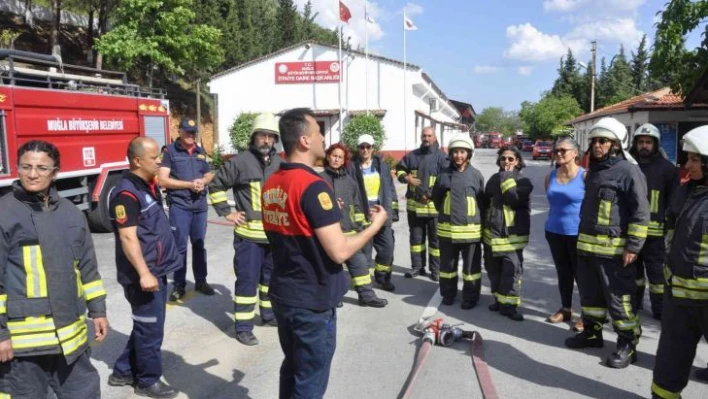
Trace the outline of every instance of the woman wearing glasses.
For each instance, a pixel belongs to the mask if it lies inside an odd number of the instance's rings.
[[[325,170],[319,174],[331,185],[343,215],[340,222],[342,231],[345,235],[354,234],[360,231],[365,220],[364,208],[357,181],[348,171],[351,155],[347,147],[340,143],[332,144],[327,150],[324,165]],[[353,257],[346,261],[347,268],[359,297],[359,305],[380,308],[385,307],[388,303],[386,299],[382,299],[377,297],[372,287],[372,281],[366,256],[363,249],[355,253]]]
[[[571,306],[574,283],[576,278],[577,260],[577,247],[578,231],[580,220],[580,210],[585,191],[584,178],[587,171],[577,164],[580,152],[577,142],[569,137],[562,137],[557,140],[554,146],[553,154],[557,167],[548,174],[545,179],[546,194],[550,208],[545,226],[545,234],[557,272],[559,289],[561,298],[561,308],[547,318],[547,322],[554,323],[567,322],[571,320],[572,314]],[[574,329],[581,332],[583,328],[582,319],[578,318],[574,324]]]
[[[58,398],[92,399],[100,397],[99,375],[89,359],[86,314],[93,319],[96,341],[103,341],[108,331],[105,302],[106,294],[98,269],[92,239],[83,214],[69,201],[60,197],[54,184],[60,165],[60,154],[53,144],[43,141],[29,141],[18,149],[18,181],[13,183],[12,191],[0,199],[0,307],[0,397],[21,397],[44,398],[50,385]]]
[[[501,169],[489,179],[485,189],[486,214],[483,232],[485,266],[490,280],[491,289],[496,301],[488,307],[490,311],[497,311],[515,321],[523,321],[523,315],[516,310],[521,301],[520,296],[521,277],[523,268],[523,250],[529,241],[530,219],[530,195],[533,189],[532,182],[521,173],[525,165],[520,152],[515,146],[508,145],[501,148],[498,152],[497,166]]]

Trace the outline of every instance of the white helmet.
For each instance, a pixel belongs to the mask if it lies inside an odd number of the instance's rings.
[[[448,147],[448,151],[452,151],[455,148],[460,148],[469,150],[474,152],[474,144],[472,140],[468,134],[459,134],[452,137],[449,142]]]
[[[279,126],[278,121],[275,116],[271,113],[261,113],[254,119],[252,129],[251,138],[257,132],[262,132],[275,135],[275,141],[278,142],[280,138]]]
[[[591,140],[594,138],[606,138],[617,142],[620,146],[624,155],[625,159],[635,164],[637,163],[625,148],[627,136],[627,129],[621,122],[614,118],[610,117],[606,117],[600,119],[597,123],[590,128],[588,139]]]
[[[658,128],[652,124],[647,123],[638,127],[634,134],[634,138],[641,136],[649,136],[654,138],[658,141],[660,141],[661,136]]]
[[[700,127],[693,129],[684,135],[682,141],[682,150],[688,152],[696,153],[702,156],[708,156],[708,124]]]

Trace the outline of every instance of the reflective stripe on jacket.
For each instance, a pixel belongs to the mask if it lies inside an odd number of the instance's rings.
[[[533,189],[532,182],[519,171],[513,171],[502,171],[493,175],[487,183],[485,191],[485,218],[483,232],[483,242],[491,248],[493,255],[498,255],[523,249],[529,241],[530,223],[530,195]]]
[[[2,279],[0,286],[0,342],[11,338],[14,355],[20,357],[62,353],[69,365],[88,348],[88,330],[85,322],[87,309],[90,317],[106,317],[105,293],[98,267],[90,232],[83,214],[70,201],[60,198],[54,186],[50,190],[48,203],[40,202],[35,195],[26,194],[16,181],[13,185],[13,191],[0,199],[0,275]]]
[[[667,283],[671,288],[671,293],[677,302],[686,305],[693,305],[708,306],[708,185],[699,185],[692,181],[680,186],[677,190],[666,213],[671,239],[667,247],[668,256],[665,266],[665,274]]]
[[[356,181],[348,172],[344,167],[336,171],[326,166],[325,171],[320,173],[320,176],[331,185],[336,199],[341,207],[343,217],[340,222],[341,228],[344,234],[354,234],[361,230],[365,218],[358,185]]]
[[[649,203],[647,199],[647,187],[645,178],[638,167],[621,158],[610,158],[600,162],[591,162],[585,182],[585,195],[582,206],[577,249],[581,255],[590,255],[608,257],[621,257],[625,249],[634,253],[639,253],[647,237],[649,221]]]
[[[232,189],[235,205],[235,210],[245,212],[246,223],[235,227],[235,234],[245,239],[261,244],[267,244],[268,240],[263,229],[261,210],[261,190],[265,181],[274,171],[278,170],[282,161],[281,157],[277,155],[274,148],[270,152],[270,162],[266,164],[262,155],[255,147],[234,156],[221,167],[212,181],[209,185],[209,195],[213,206],[219,216],[225,216],[231,213],[231,207],[227,201],[227,190]]]
[[[471,243],[480,241],[482,232],[482,220],[484,201],[484,179],[479,170],[469,165],[461,172],[452,165],[440,174],[434,187],[432,197],[438,213],[438,236],[441,240],[445,240],[455,243]]]
[[[639,167],[646,178],[650,215],[650,219],[648,227],[648,236],[661,237],[665,237],[665,209],[669,206],[669,201],[678,184],[678,170],[671,162],[667,160],[659,153],[653,156],[649,162],[639,162]]]
[[[432,189],[440,172],[449,165],[448,157],[444,152],[439,149],[439,145],[436,143],[429,148],[421,147],[410,152],[401,159],[396,167],[396,174],[398,179],[401,183],[405,183],[405,176],[409,174],[422,180],[421,185],[417,187],[409,184],[406,192],[407,204],[406,206],[407,212],[414,212],[417,217],[432,217],[437,216],[437,211],[432,201],[425,204],[420,202],[424,196],[431,197],[432,193]]]

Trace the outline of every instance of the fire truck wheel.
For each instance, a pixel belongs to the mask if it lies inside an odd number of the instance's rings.
[[[121,179],[121,173],[115,173],[107,176],[106,180],[100,195],[100,200],[91,204],[91,208],[87,213],[87,218],[92,231],[100,233],[111,232],[112,230],[112,225],[109,210],[109,202],[110,196],[115,187]]]

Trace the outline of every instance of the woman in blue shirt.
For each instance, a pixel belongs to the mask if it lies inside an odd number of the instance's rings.
[[[547,322],[554,323],[570,321],[572,314],[572,297],[577,265],[577,254],[576,250],[580,217],[580,212],[585,190],[584,181],[585,169],[577,165],[577,161],[580,153],[577,143],[571,137],[562,137],[555,142],[553,153],[557,167],[546,176],[545,183],[547,197],[550,207],[548,218],[545,227],[545,233],[557,271],[559,288],[562,306],[559,310],[547,318]],[[573,329],[582,330],[582,321],[579,317]]]

